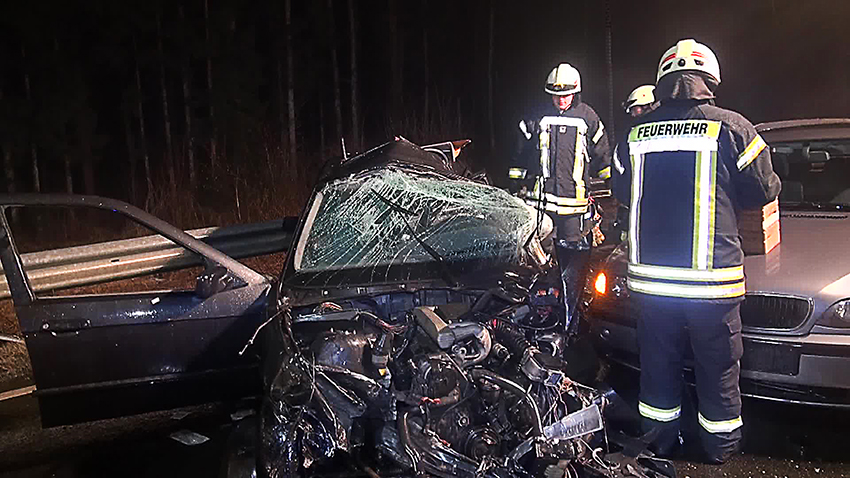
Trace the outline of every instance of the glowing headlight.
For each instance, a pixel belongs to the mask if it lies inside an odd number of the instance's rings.
[[[596,293],[602,295],[606,294],[607,290],[607,280],[606,276],[604,272],[600,272],[597,276],[594,282],[594,289]]]
[[[823,325],[835,327],[841,327],[846,328],[850,327],[850,299],[843,299],[831,305],[823,314],[820,321]]]

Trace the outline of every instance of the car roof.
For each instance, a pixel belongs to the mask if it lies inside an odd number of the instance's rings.
[[[805,140],[850,138],[850,118],[816,118],[812,119],[801,119],[770,122],[761,123],[755,126],[756,130],[764,136],[767,141],[786,141]]]

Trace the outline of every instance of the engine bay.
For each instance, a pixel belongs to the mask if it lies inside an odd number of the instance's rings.
[[[345,466],[367,476],[566,477],[583,476],[675,476],[672,466],[645,453],[631,457],[616,452],[606,432],[603,414],[609,402],[609,393],[574,380],[572,371],[581,372],[567,357],[572,338],[567,335],[557,290],[500,289],[464,291],[433,289],[372,295],[288,308],[280,322],[282,365],[275,375],[261,414],[263,446],[260,463],[269,476],[331,476]]]

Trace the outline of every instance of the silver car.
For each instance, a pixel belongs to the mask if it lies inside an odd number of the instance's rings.
[[[747,255],[744,262],[748,292],[741,308],[744,344],[741,387],[743,395],[778,401],[836,407],[850,407],[850,119],[809,119],[764,123],[755,127],[770,146],[774,168],[782,180],[780,203],[781,244],[766,255]],[[600,264],[591,276],[589,288],[594,289],[588,312],[588,318],[595,341],[611,360],[635,368],[639,367],[636,334],[636,315],[625,284],[627,258],[624,243],[616,247]]]

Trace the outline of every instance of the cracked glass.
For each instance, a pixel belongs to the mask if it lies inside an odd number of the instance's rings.
[[[442,176],[394,167],[388,167],[329,182],[316,194],[295,252],[294,262],[296,275],[314,274],[313,280],[304,280],[306,286],[312,283],[326,284],[340,278],[338,273],[350,278],[345,271],[357,271],[357,282],[375,282],[399,279],[426,279],[437,271],[468,272],[471,267],[499,264],[521,264],[526,260],[522,249],[536,228],[537,214],[519,199],[498,188],[464,180],[453,180]]]

